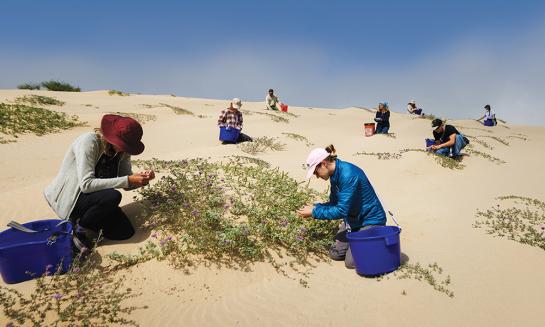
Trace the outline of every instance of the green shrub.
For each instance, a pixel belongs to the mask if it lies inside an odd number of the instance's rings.
[[[285,149],[285,144],[277,142],[275,138],[265,137],[259,137],[250,142],[245,142],[239,145],[239,147],[243,152],[254,155],[258,153],[267,151],[268,150],[277,151],[281,151]]]
[[[81,122],[77,116],[69,116],[65,113],[52,111],[47,109],[34,107],[22,104],[8,104],[0,103],[0,133],[17,138],[19,134],[30,133],[35,134],[40,136],[46,134],[68,129],[79,126],[85,126],[86,122]],[[0,138],[0,143],[5,143],[11,141]]]
[[[75,92],[79,92],[82,90],[78,87],[74,87],[68,83],[54,80],[49,80],[51,81],[45,81],[40,84],[45,88],[50,91],[60,91]]]
[[[19,103],[27,103],[33,105],[53,105],[62,106],[66,103],[64,102],[52,97],[36,95],[26,95],[24,96],[15,98],[14,102]]]
[[[112,324],[129,325],[137,326],[136,322],[128,319],[135,310],[148,308],[146,307],[125,306],[123,302],[138,295],[133,293],[132,289],[124,287],[122,276],[111,267],[99,267],[95,261],[91,260],[80,262],[76,259],[71,268],[66,274],[60,276],[60,270],[50,266],[45,267],[46,273],[35,280],[35,289],[30,295],[26,296],[14,289],[0,286],[0,306],[3,310],[5,317],[13,321],[5,326],[12,326],[14,322],[21,325],[44,326],[108,326]]]
[[[18,89],[35,90],[40,90],[41,86],[40,84],[30,83],[25,83],[17,86]]]
[[[260,162],[254,163],[253,158],[236,157],[225,162],[212,162],[202,159],[175,161],[138,161],[134,163],[140,167],[168,173],[152,186],[140,190],[140,195],[152,214],[144,224],[153,229],[152,239],[137,256],[127,256],[116,254],[110,257],[124,264],[129,265],[155,258],[170,261],[175,267],[186,268],[199,263],[245,269],[253,262],[266,261],[281,269],[276,257],[287,254],[296,262],[304,264],[310,255],[317,259],[327,257],[327,249],[335,232],[336,222],[300,218],[296,215],[295,210],[321,197],[317,192],[302,185],[280,170],[270,168]]]
[[[503,205],[506,201],[511,202],[512,206],[506,207],[498,204],[494,207],[485,211],[478,210],[476,214],[476,221],[472,227],[485,229],[486,233],[495,236],[504,237],[517,242],[540,248],[545,250],[545,202],[535,199],[517,196],[505,196],[498,198]]]
[[[109,90],[108,93],[110,95],[127,96],[131,95],[128,93],[127,93],[117,90]]]

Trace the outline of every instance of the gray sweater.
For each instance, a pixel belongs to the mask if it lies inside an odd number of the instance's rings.
[[[119,161],[117,177],[101,179],[95,177],[95,167],[103,151],[99,135],[93,132],[89,132],[80,136],[72,143],[63,160],[60,171],[51,184],[48,185],[44,191],[44,196],[51,207],[60,218],[65,219],[69,219],[80,193],[90,193],[106,189],[117,188],[129,188],[128,176],[132,174],[130,155],[124,153]]]

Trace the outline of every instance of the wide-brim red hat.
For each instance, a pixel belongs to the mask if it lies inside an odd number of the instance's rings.
[[[103,116],[101,123],[101,128],[103,136],[108,142],[121,148],[123,151],[132,155],[136,155],[141,154],[144,150],[145,146],[141,141],[143,134],[143,130],[139,122],[131,118],[112,114],[108,114]]]

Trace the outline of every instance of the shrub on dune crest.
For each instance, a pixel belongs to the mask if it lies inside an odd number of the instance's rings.
[[[49,80],[51,81],[45,81],[40,84],[45,88],[50,91],[58,91],[75,92],[79,92],[82,90],[78,87],[74,87],[68,83],[54,80]]]
[[[41,86],[40,84],[32,83],[24,83],[17,86],[18,89],[35,90],[40,90]]]

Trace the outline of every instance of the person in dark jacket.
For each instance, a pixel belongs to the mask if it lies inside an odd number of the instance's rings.
[[[431,150],[440,155],[446,156],[450,156],[454,158],[457,158],[461,156],[461,151],[468,143],[469,145],[469,140],[462,135],[454,126],[448,125],[440,119],[434,119],[432,122],[433,134],[436,144],[431,146]]]
[[[344,259],[346,268],[354,268],[354,262],[346,236],[348,232],[386,225],[386,214],[371,184],[362,169],[348,162],[338,159],[333,144],[324,149],[320,148],[312,150],[307,159],[307,178],[311,178],[313,175],[324,180],[330,180],[331,186],[331,192],[328,202],[305,207],[297,211],[298,215],[304,218],[311,217],[321,220],[343,220],[331,246],[329,252],[331,259],[339,261]]]
[[[376,131],[377,134],[387,134],[390,126],[389,118],[390,116],[390,112],[388,107],[388,103],[384,102],[386,103],[379,103],[379,107],[374,120],[377,122]]]

